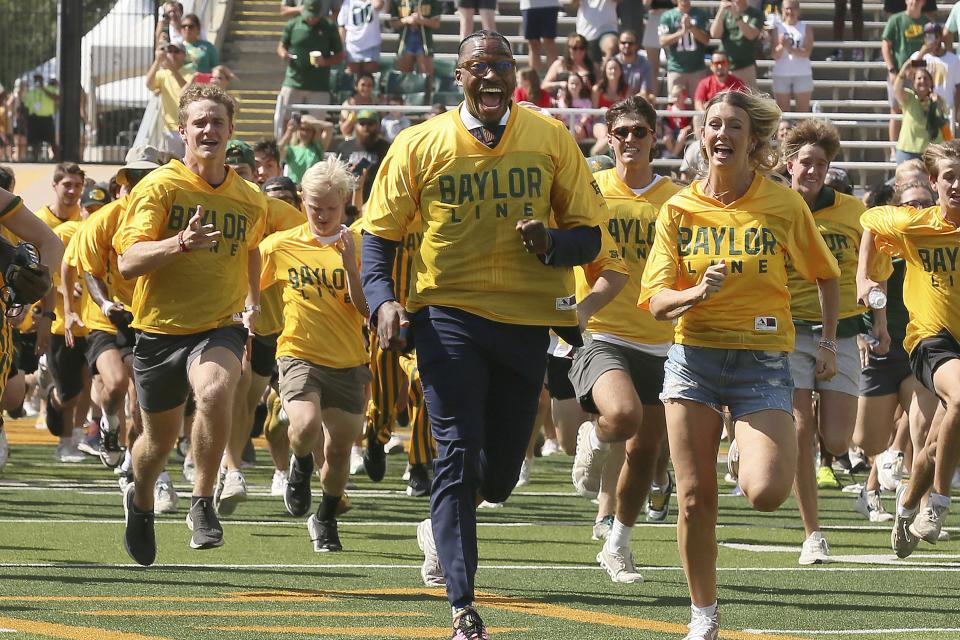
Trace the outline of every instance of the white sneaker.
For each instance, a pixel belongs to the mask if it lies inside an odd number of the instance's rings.
[[[490,502],[484,499],[478,506],[479,509],[499,509],[504,507],[505,502]]]
[[[288,474],[288,470],[282,470],[276,469],[273,475],[271,486],[271,496],[284,496],[286,490]]]
[[[176,513],[178,509],[178,494],[170,481],[158,480],[155,485],[154,496],[155,504],[154,509],[155,513],[164,514]]]
[[[188,455],[184,461],[182,471],[183,477],[186,482],[191,484],[194,482],[195,474],[195,464],[192,455]]]
[[[9,454],[9,446],[7,436],[5,430],[0,426],[0,472],[2,472],[8,460]]]
[[[351,451],[350,462],[350,475],[356,475],[364,472],[365,469],[363,459],[361,447],[354,445]]]
[[[592,540],[605,540],[608,538],[614,522],[614,515],[606,515],[596,521],[595,522],[592,528]]]
[[[906,558],[913,552],[920,540],[912,534],[911,530],[912,524],[916,517],[916,513],[910,516],[900,516],[900,507],[907,489],[907,485],[901,484],[896,493],[896,507],[894,525],[891,532],[891,547],[899,558]]]
[[[406,465],[404,473],[403,473],[401,478],[404,482],[408,482],[410,479],[411,466],[409,462]]]
[[[941,529],[938,535],[938,542],[949,542],[951,538],[950,533],[945,529]]]
[[[429,518],[420,522],[417,527],[417,543],[424,556],[424,561],[420,571],[425,586],[438,587],[446,585],[444,574],[441,568],[433,533],[431,520]]]
[[[619,547],[611,550],[605,543],[596,558],[601,567],[605,569],[614,583],[636,584],[644,581],[643,577],[636,569],[632,556],[632,550],[628,547]]]
[[[726,459],[727,472],[725,475],[725,480],[732,484],[738,484],[739,456],[739,449],[736,439],[732,439],[728,448],[727,461]]]
[[[878,479],[881,486],[884,490],[895,492],[905,476],[904,463],[904,454],[901,452],[895,452],[888,450],[878,455],[874,463],[878,465]]]
[[[533,460],[525,458],[521,466],[518,480],[516,486],[520,487],[529,485]]]
[[[219,515],[228,516],[232,514],[240,503],[247,500],[247,490],[244,475],[239,471],[229,471],[223,479],[222,483],[218,483],[218,490],[215,494],[215,505]]]
[[[894,516],[885,510],[881,503],[879,490],[867,492],[865,488],[860,491],[855,506],[855,510],[864,516],[871,522],[887,522],[893,520]]]
[[[72,440],[66,440],[57,446],[55,456],[58,461],[62,463],[82,463],[86,458],[85,454],[80,451]]]
[[[591,444],[591,435],[595,429],[593,422],[587,421],[581,425],[578,432],[576,453],[571,474],[573,485],[578,494],[585,498],[592,499],[596,498],[599,493],[603,468],[610,448],[604,450],[594,449]]]
[[[563,453],[563,452],[556,438],[546,438],[541,450],[542,457],[548,457]]]
[[[829,551],[829,547],[821,532],[815,531],[803,543],[799,559],[799,565],[805,565],[822,564],[830,562]]]
[[[937,544],[942,527],[949,510],[949,506],[936,506],[929,504],[920,510],[913,522],[909,527],[910,533],[917,537],[931,544]]]
[[[404,446],[403,439],[396,434],[392,434],[388,442],[384,446],[385,454],[398,454],[404,452]]]
[[[712,617],[703,614],[691,606],[691,621],[688,625],[689,633],[683,640],[718,640],[719,636],[720,622],[719,608]]]

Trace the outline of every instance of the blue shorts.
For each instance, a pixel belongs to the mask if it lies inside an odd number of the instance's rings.
[[[669,350],[666,363],[663,390],[660,396],[661,401],[676,400],[690,400],[710,407],[719,413],[727,406],[734,420],[759,411],[777,409],[793,414],[793,382],[786,352],[698,347],[674,344]]]

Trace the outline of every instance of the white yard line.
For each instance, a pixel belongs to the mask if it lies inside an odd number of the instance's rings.
[[[941,633],[945,634],[952,633],[960,633],[960,628],[889,628],[885,629],[867,629],[835,630],[761,629],[744,629],[744,633],[767,634],[782,634],[801,635],[822,636],[826,635],[835,636],[862,635],[887,634],[930,633]]]

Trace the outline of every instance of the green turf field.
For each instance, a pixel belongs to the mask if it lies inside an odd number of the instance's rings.
[[[314,554],[304,522],[287,516],[280,498],[269,497],[268,453],[258,450],[260,465],[246,474],[252,497],[225,524],[225,546],[218,550],[191,551],[184,519],[189,493],[175,463],[170,473],[181,492],[181,514],[158,517],[159,564],[148,569],[134,565],[123,550],[121,498],[113,474],[94,460],[76,466],[52,463],[53,445],[21,444],[12,436],[11,458],[0,480],[0,636],[17,640],[59,638],[86,640],[325,638],[449,638],[449,614],[442,591],[422,587],[414,526],[428,514],[428,501],[405,496],[400,478],[405,457],[391,456],[387,479],[378,485],[356,475],[350,495],[355,508],[340,521],[345,553]],[[889,526],[868,523],[851,509],[855,496],[832,490],[820,492],[822,524],[838,563],[817,567],[798,567],[797,558],[803,534],[793,500],[777,514],[755,514],[741,497],[720,497],[720,599],[724,638],[853,638],[865,640],[942,640],[960,638],[960,544],[921,545],[909,560],[898,561],[889,549]],[[536,459],[531,485],[518,491],[504,509],[480,511],[481,567],[477,577],[481,611],[494,637],[541,639],[565,638],[661,640],[685,635],[689,602],[675,542],[674,513],[666,526],[639,525],[632,546],[646,583],[614,586],[594,561],[600,544],[589,539],[595,507],[574,495],[569,480],[570,457]]]

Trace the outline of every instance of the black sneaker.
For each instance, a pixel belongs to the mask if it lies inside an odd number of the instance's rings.
[[[302,457],[291,456],[287,485],[284,496],[284,504],[289,514],[296,517],[304,515],[310,509],[312,497],[310,483],[314,468],[312,453]]]
[[[327,520],[319,520],[315,513],[307,521],[308,530],[310,537],[313,542],[315,552],[338,552],[344,550],[339,538],[337,521],[335,519]]]
[[[149,566],[155,562],[156,556],[156,542],[154,528],[154,511],[144,512],[136,509],[133,503],[134,493],[134,485],[131,481],[124,489],[123,498],[125,521],[124,546],[129,556],[140,565]]]
[[[194,549],[206,549],[219,547],[223,545],[223,530],[216,513],[212,501],[204,498],[196,501],[191,507],[186,518],[187,525],[193,533],[191,538],[190,547]]]
[[[64,429],[64,416],[62,410],[55,406],[55,389],[54,385],[50,385],[47,389],[45,395],[46,399],[45,420],[47,428],[52,435],[59,437],[63,435]]]
[[[407,495],[414,497],[420,497],[429,496],[431,489],[431,483],[426,465],[422,464],[414,464],[410,466],[408,485],[406,491]]]
[[[373,482],[379,482],[385,477],[387,463],[384,445],[379,442],[375,432],[371,431],[367,438],[367,445],[363,455],[363,460],[365,469],[368,476]]]
[[[454,615],[453,632],[450,640],[488,640],[488,634],[481,618],[473,606],[468,606],[457,611]]]
[[[101,419],[99,429],[100,440],[98,453],[101,461],[107,468],[114,469],[123,461],[124,455],[118,441],[119,429],[109,431],[104,428],[104,419]]]

